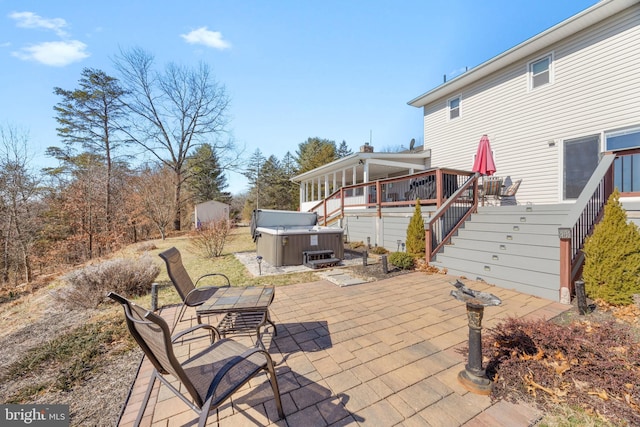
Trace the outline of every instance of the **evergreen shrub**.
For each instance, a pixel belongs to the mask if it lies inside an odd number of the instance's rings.
[[[425,226],[421,210],[420,200],[416,198],[416,201],[414,213],[410,220],[406,235],[406,252],[414,256],[423,255],[425,254]]]
[[[406,252],[394,252],[389,255],[388,259],[391,264],[399,268],[406,270],[413,269],[415,265],[415,261],[414,257],[410,254]]]
[[[628,305],[633,303],[633,294],[640,294],[640,231],[634,223],[627,220],[626,212],[619,201],[619,193],[616,188],[609,198],[605,206],[603,220],[595,226],[593,234],[586,239],[583,251],[585,255],[585,262],[583,270],[583,278],[588,296],[593,299],[601,299],[612,305]]]

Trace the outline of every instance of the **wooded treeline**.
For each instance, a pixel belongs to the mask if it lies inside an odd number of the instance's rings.
[[[237,149],[228,131],[229,98],[223,85],[217,82],[206,63],[192,69],[171,63],[160,69],[156,68],[153,56],[139,48],[121,52],[115,59],[116,78],[96,69],[83,69],[75,89],[53,88],[60,101],[53,107],[60,144],[49,147],[46,154],[57,161],[57,166],[38,171],[30,169],[29,132],[10,125],[0,125],[0,211],[4,220],[0,223],[1,283],[5,289],[33,281],[38,275],[50,273],[106,255],[126,245],[193,228],[193,206],[209,199],[231,204],[234,220],[247,220],[254,208],[297,210],[299,201],[299,187],[290,181],[291,177],[350,154],[345,141],[338,147],[334,141],[318,138],[309,138],[300,144],[294,155],[289,152],[281,159],[272,155],[267,157],[259,150],[248,156]],[[247,193],[231,196],[227,190],[227,171],[241,172],[247,179]]]

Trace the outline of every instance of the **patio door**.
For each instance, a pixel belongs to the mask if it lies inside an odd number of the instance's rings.
[[[590,136],[565,140],[563,150],[564,148],[563,183],[563,200],[570,200],[577,199],[596,168],[600,157],[600,135],[592,135]]]

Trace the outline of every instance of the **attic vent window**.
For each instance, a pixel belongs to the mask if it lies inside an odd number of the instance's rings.
[[[552,83],[552,55],[550,54],[542,58],[534,61],[529,64],[530,84],[530,89],[532,90],[537,88]]]
[[[460,117],[460,96],[458,96],[458,97],[450,99],[448,102],[449,117],[449,121],[457,118]]]

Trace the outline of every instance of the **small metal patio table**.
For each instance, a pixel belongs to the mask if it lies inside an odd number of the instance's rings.
[[[265,348],[261,340],[261,328],[269,322],[273,327],[274,335],[277,335],[276,325],[270,318],[269,307],[275,296],[275,286],[252,286],[250,287],[222,287],[196,309],[198,316],[206,316],[218,314],[225,314],[217,327],[223,337],[228,334],[239,333],[250,333],[254,330],[257,334],[256,345]]]

